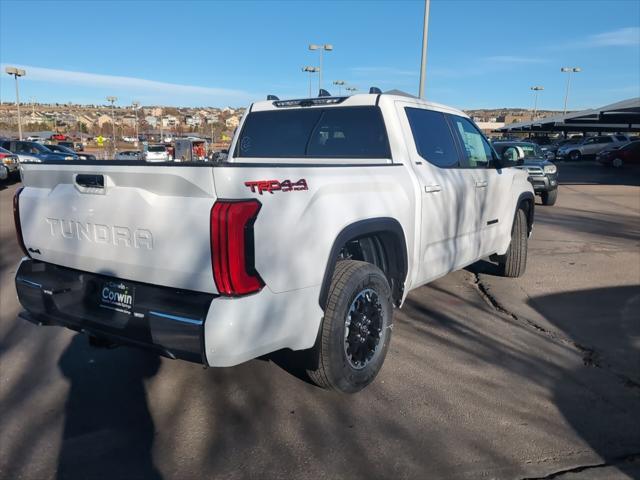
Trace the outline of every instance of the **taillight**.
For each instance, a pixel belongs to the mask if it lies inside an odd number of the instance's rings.
[[[230,296],[243,295],[259,291],[265,285],[254,267],[254,249],[253,226],[261,205],[256,199],[245,201],[219,201],[214,204],[211,211],[210,226],[212,265],[215,283],[220,294]]]
[[[13,211],[15,227],[16,234],[18,243],[23,252],[26,256],[30,256],[25,246],[22,233],[20,220],[19,205],[19,197],[22,192],[24,187],[19,187],[16,191],[13,198]]]

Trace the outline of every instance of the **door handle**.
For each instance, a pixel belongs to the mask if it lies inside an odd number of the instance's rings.
[[[76,184],[82,187],[89,188],[97,188],[101,189],[104,188],[104,176],[97,174],[77,174],[75,178]]]
[[[478,188],[482,188],[487,187],[488,183],[487,181],[477,181],[476,180],[475,185]]]
[[[425,192],[427,193],[431,193],[440,192],[441,190],[441,186],[437,184],[432,184],[434,185],[426,185],[425,188]]]

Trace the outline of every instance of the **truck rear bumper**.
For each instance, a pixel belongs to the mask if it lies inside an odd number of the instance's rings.
[[[211,294],[162,287],[79,271],[29,259],[21,262],[15,281],[19,300],[25,310],[20,316],[34,323],[46,325],[58,325],[118,343],[127,344],[150,349],[164,356],[182,359],[193,362],[207,364],[204,346],[204,325],[211,303],[216,296]],[[121,287],[131,296],[131,305],[125,302],[125,308],[109,302],[107,286],[116,284]]]

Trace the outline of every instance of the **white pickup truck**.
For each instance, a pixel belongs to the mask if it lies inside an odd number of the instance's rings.
[[[242,120],[224,163],[158,163],[103,161],[26,163],[22,165],[23,187],[15,194],[14,207],[17,233],[25,254],[15,278],[24,318],[36,323],[60,325],[89,334],[91,339],[149,347],[162,354],[217,367],[234,365],[281,349],[306,350],[308,375],[320,386],[353,393],[368,385],[381,369],[391,337],[393,308],[401,306],[409,291],[487,256],[498,262],[505,276],[515,277],[523,274],[534,214],[534,192],[525,172],[504,163],[464,112],[406,95],[381,93],[373,88],[370,94],[288,100],[271,99],[252,104]]]

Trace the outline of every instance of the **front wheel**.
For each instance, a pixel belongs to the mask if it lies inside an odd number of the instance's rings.
[[[337,263],[334,272],[319,336],[314,350],[316,361],[315,368],[307,371],[308,375],[318,386],[346,393],[354,393],[361,390],[372,382],[380,370],[385,358],[391,337],[393,308],[389,284],[383,272],[374,265],[362,261],[344,260]]]
[[[518,209],[515,216],[511,236],[511,241],[506,254],[499,258],[499,266],[502,276],[514,278],[522,276],[525,272],[526,268],[528,245],[528,230],[526,214],[523,209]]]
[[[580,160],[581,156],[581,155],[580,151],[576,150],[569,152],[569,159],[572,161],[576,161]]]
[[[549,191],[547,191],[542,193],[541,196],[542,201],[543,205],[550,206],[554,205],[556,203],[557,197],[557,189]]]

